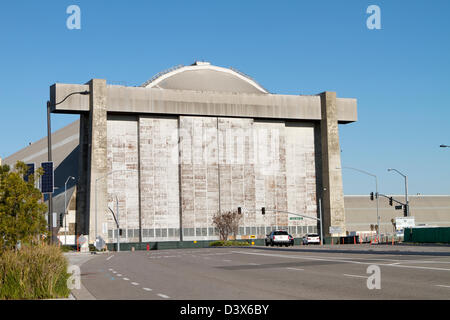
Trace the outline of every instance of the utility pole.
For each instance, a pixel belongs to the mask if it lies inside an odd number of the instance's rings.
[[[406,210],[406,214],[409,218],[410,214],[409,206],[408,195],[408,180],[407,176],[402,173],[396,169],[390,168],[389,167],[388,172],[393,171],[394,171],[401,175],[405,180],[405,196]]]

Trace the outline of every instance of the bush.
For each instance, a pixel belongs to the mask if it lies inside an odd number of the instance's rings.
[[[220,241],[215,241],[210,243],[210,246],[217,247],[235,246],[247,246],[250,244],[246,241],[226,241],[218,240]]]
[[[0,299],[39,299],[62,298],[67,298],[70,292],[67,286],[67,281],[70,276],[67,272],[68,264],[60,249],[55,246],[41,245],[39,246],[23,246],[20,251],[7,250],[0,253]]]

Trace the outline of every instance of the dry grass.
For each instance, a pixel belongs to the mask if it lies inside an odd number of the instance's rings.
[[[66,259],[59,248],[55,246],[43,245],[37,246],[24,246],[20,251],[7,250],[0,253],[0,299],[39,299],[62,298],[68,297],[70,291],[67,287],[67,280],[70,276],[67,272],[67,268],[68,264]]]

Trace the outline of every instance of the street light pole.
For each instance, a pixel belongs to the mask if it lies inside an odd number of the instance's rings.
[[[52,162],[52,152],[51,129],[51,107],[58,105],[62,103],[71,96],[77,94],[86,95],[90,93],[89,91],[82,91],[78,92],[73,92],[67,95],[64,99],[57,103],[52,104],[50,101],[47,101],[47,126],[48,158],[48,162]],[[52,226],[53,206],[53,192],[49,193],[48,220],[48,227],[51,234],[51,243],[54,243],[56,239],[55,231]]]
[[[379,206],[378,186],[378,180],[376,175],[363,170],[351,167],[344,167],[342,168],[354,170],[365,174],[371,176],[375,178],[376,186],[376,202],[377,222],[377,236],[378,242],[379,244],[380,236],[380,225]],[[336,168],[339,169],[341,168]]]
[[[97,223],[97,219],[98,213],[97,215],[98,208],[98,204],[97,189],[98,181],[105,178],[110,175],[117,172],[137,172],[137,170],[131,170],[127,169],[119,170],[121,169],[117,170],[114,170],[109,172],[103,176],[96,179],[95,182],[95,239],[97,239],[98,234]],[[117,201],[117,211],[118,209],[118,199]],[[119,219],[119,217],[116,218]]]
[[[69,176],[66,181],[65,183],[64,200],[64,223],[65,235],[65,239],[64,243],[66,246],[67,234],[67,226],[66,222],[67,218],[66,219],[67,211],[67,199],[66,194],[67,188],[67,184],[70,179],[74,180],[76,179],[72,176]]]
[[[410,214],[409,209],[408,192],[408,181],[407,176],[402,173],[396,169],[390,168],[389,167],[388,172],[393,171],[395,171],[399,174],[404,177],[405,181],[405,196],[406,210],[406,214],[409,218]]]
[[[47,101],[47,132],[48,154],[48,162],[52,162],[52,152],[51,131],[51,105],[50,101]],[[49,195],[48,216],[48,227],[50,235],[49,234],[50,239],[50,243],[54,243],[54,235],[52,222],[53,208],[53,192],[48,194]],[[41,189],[42,191],[42,187],[41,185]]]

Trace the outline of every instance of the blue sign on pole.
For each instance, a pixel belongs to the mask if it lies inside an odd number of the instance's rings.
[[[53,193],[54,189],[54,179],[53,162],[44,162],[40,164],[44,171],[43,175],[41,177],[41,192],[44,193]]]

